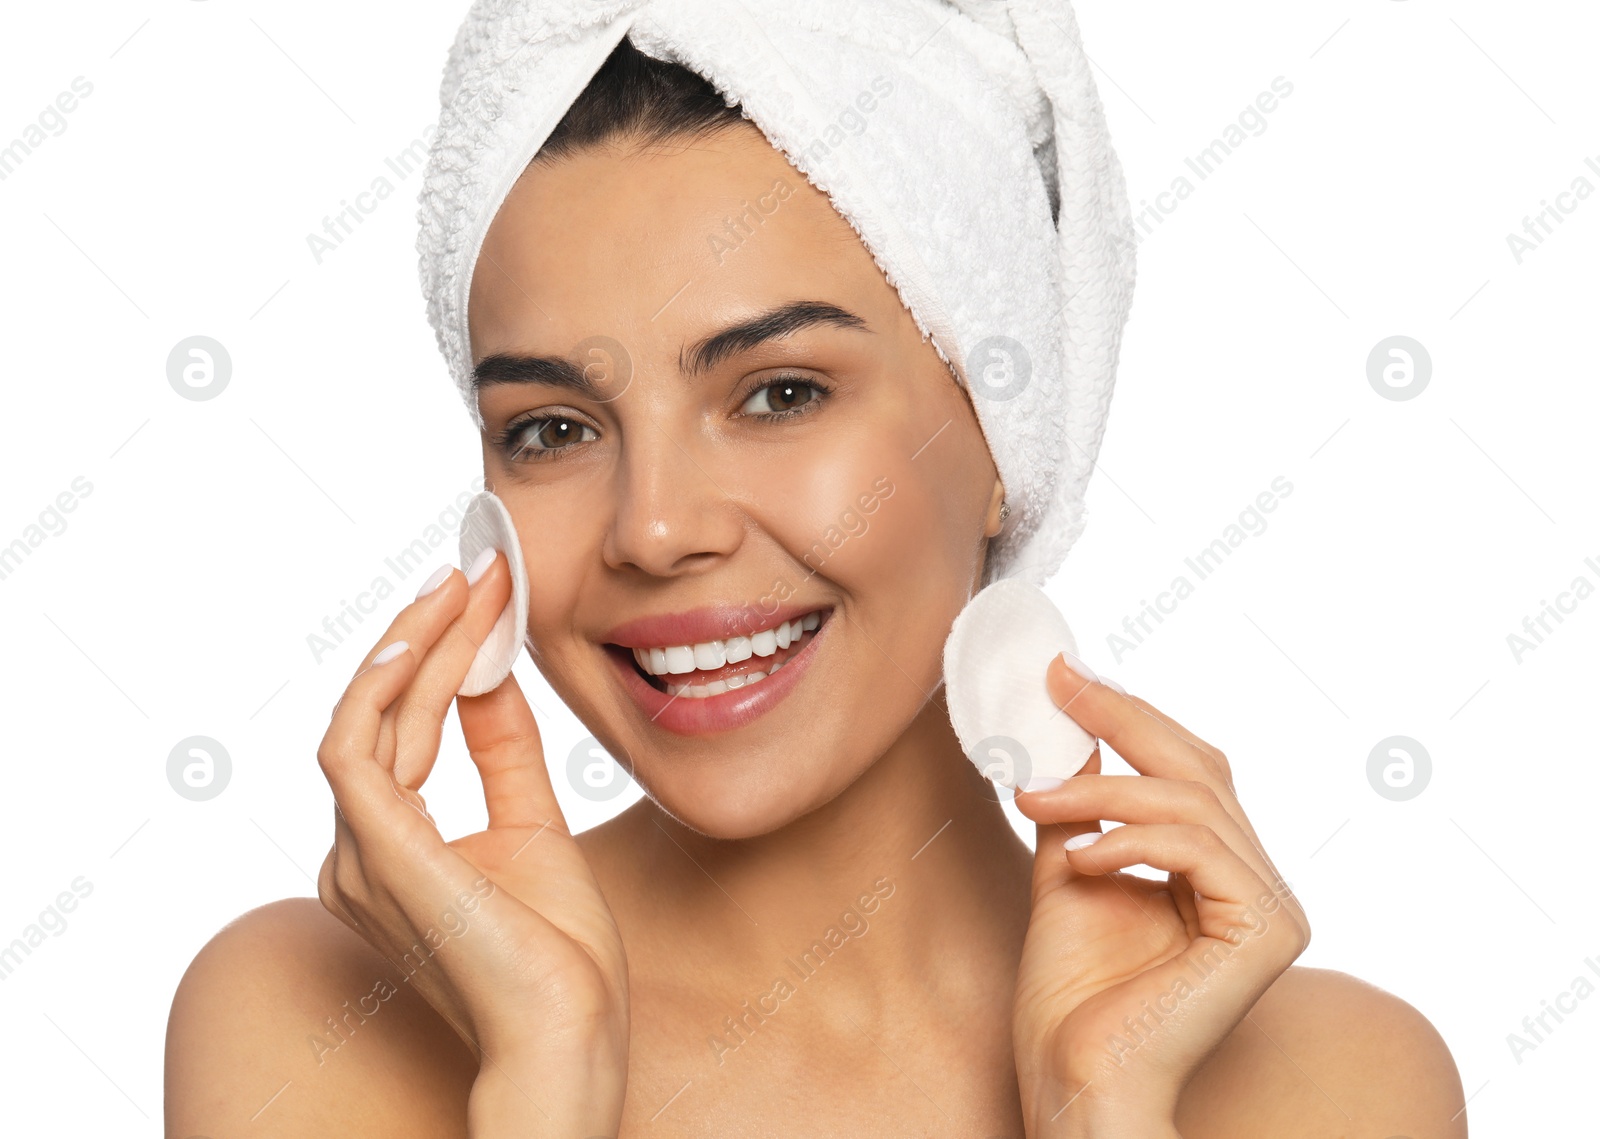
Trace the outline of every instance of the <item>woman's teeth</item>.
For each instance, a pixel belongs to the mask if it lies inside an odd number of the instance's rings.
[[[689,645],[632,650],[635,660],[643,670],[652,675],[661,676],[713,669],[741,662],[753,656],[767,657],[799,640],[802,632],[815,630],[820,623],[820,610],[753,634]]]
[[[742,674],[731,678],[727,681],[717,680],[704,685],[695,685],[666,683],[666,690],[669,695],[691,698],[701,698],[721,694],[730,690],[752,686],[782,668],[785,662],[781,662],[766,672],[758,671]]]
[[[742,636],[687,645],[632,650],[636,662],[646,673],[657,677],[723,668],[756,657],[771,657],[799,641],[805,632],[817,630],[821,621],[821,611],[814,611],[769,629]],[[702,698],[758,683],[784,666],[786,658],[765,671],[750,671],[701,684],[676,684],[662,681],[669,695]]]

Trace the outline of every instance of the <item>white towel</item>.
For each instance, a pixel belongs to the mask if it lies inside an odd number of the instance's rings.
[[[681,64],[712,81],[833,204],[860,236],[932,345],[970,394],[1013,513],[992,542],[983,584],[1015,575],[1040,586],[1056,571],[1084,525],[1083,493],[1099,449],[1135,278],[1135,244],[1124,182],[1072,10],[1062,0],[476,0],[449,54],[441,87],[442,110],[421,196],[419,251],[429,318],[461,394],[481,426],[472,385],[467,322],[468,290],[485,231],[510,187],[624,34],[647,55]],[[875,94],[870,114],[856,105],[863,91]]]

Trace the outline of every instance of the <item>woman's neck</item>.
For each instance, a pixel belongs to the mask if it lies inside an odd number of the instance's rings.
[[[825,973],[826,989],[806,998],[822,1016],[877,1021],[881,1010],[937,1006],[939,1016],[959,1020],[1009,997],[1030,913],[1031,853],[1006,818],[992,785],[969,763],[952,731],[941,690],[888,752],[836,798],[776,832],[743,841],[716,840],[689,829],[645,799],[586,836],[584,844],[628,946],[631,974],[642,981],[727,1001],[770,992],[784,979],[795,991],[824,989],[813,982]]]

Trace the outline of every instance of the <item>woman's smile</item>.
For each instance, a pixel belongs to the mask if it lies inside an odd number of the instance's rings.
[[[742,609],[716,606],[684,613],[638,619],[611,630],[603,647],[630,695],[653,723],[678,734],[698,734],[736,729],[767,713],[795,688],[816,652],[816,645],[833,612],[832,607],[787,605],[756,623]],[[748,630],[723,639],[708,634],[733,628]]]
[[[982,579],[989,540],[998,534],[1004,489],[970,399],[850,226],[752,125],[742,120],[714,138],[660,149],[591,148],[532,166],[514,184],[488,230],[470,293],[473,373],[487,481],[514,519],[530,583],[526,645],[551,688],[662,811],[702,835],[737,841],[775,832],[837,798],[893,749],[941,748],[962,758],[937,697],[945,633]],[[724,264],[706,248],[732,207],[783,182],[791,188],[780,209]],[[601,329],[611,348],[592,350]]]

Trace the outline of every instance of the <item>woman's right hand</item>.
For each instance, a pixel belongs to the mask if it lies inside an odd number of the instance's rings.
[[[381,952],[458,1033],[480,1060],[468,1115],[471,1134],[616,1135],[626,1083],[629,1028],[627,966],[618,928],[591,869],[567,826],[552,789],[535,720],[513,675],[484,696],[455,697],[476,653],[511,594],[506,557],[496,554],[473,585],[457,570],[402,611],[365,659],[337,705],[317,756],[335,798],[335,841],[317,880],[320,899],[331,912]],[[445,842],[418,792],[437,758],[445,713],[456,699],[463,735],[482,780],[488,814],[487,830]]]

